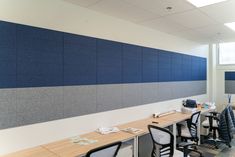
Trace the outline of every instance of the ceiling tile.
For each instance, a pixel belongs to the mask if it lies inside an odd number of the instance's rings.
[[[96,3],[102,0],[64,0],[64,1],[72,3],[83,7],[87,7]]]
[[[171,34],[182,38],[183,38],[194,41],[204,43],[210,41],[210,37],[208,36],[203,35],[205,34],[201,34],[193,30],[187,30],[185,31],[175,32]]]
[[[221,24],[217,25],[213,25],[197,29],[193,30],[196,32],[198,32],[205,35],[212,37],[216,37],[228,35],[235,36],[235,32],[225,26]]]
[[[194,28],[203,27],[209,25],[216,24],[216,21],[212,19],[211,19],[199,11],[197,10],[192,10],[190,11],[189,11],[182,13],[171,15],[166,18],[168,18],[181,25],[188,28]]]
[[[64,1],[88,8],[95,11],[139,24],[153,29],[198,42],[209,43],[217,41],[235,41],[235,32],[224,26],[223,23],[231,22],[235,22],[235,0],[231,0],[199,8],[197,8],[192,5],[185,0],[64,0]],[[174,9],[168,11],[165,9],[170,6]]]
[[[163,18],[158,18],[153,20],[147,21],[145,21],[139,24],[146,26],[160,31],[169,33],[179,31],[186,30],[187,28],[180,25],[176,23],[169,19],[165,18],[161,17]]]
[[[196,8],[184,0],[123,0],[139,7],[150,11],[158,14],[162,16],[163,16],[180,12],[186,11],[192,9]],[[172,7],[172,11],[171,9],[170,11],[166,9],[168,7]]]
[[[103,0],[98,3],[87,8],[106,14],[120,18],[134,22],[137,22],[150,19],[159,17],[160,16],[156,14],[146,10],[142,9],[130,4],[125,2],[121,0]]]
[[[230,30],[231,29],[226,28],[225,26],[220,24],[221,25],[212,25],[197,29],[186,30],[184,31],[175,32],[171,33],[171,34],[185,38],[196,41],[198,41],[206,43],[211,43],[221,41],[234,41],[235,37],[235,32]]]
[[[200,10],[209,16],[218,21],[222,23],[235,22],[235,0],[229,0],[224,2],[212,5],[200,8]]]

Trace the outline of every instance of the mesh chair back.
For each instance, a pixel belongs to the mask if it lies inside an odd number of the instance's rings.
[[[169,130],[152,125],[149,125],[148,128],[152,138],[153,144],[152,157],[172,157],[174,153],[174,138],[172,134]]]
[[[190,120],[186,122],[188,122],[188,128],[190,133],[192,137],[197,137],[197,132],[198,120],[200,115],[200,111],[198,112],[193,113]]]
[[[86,156],[87,157],[116,157],[117,154],[120,148],[121,144],[121,142],[117,142],[115,143],[114,143],[107,145],[97,148],[94,149],[89,151]]]
[[[235,126],[235,118],[233,110],[231,105],[228,105],[228,109],[231,116],[231,118],[233,122],[234,128]]]

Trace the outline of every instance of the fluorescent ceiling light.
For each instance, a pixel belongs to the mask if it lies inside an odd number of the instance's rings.
[[[191,3],[195,6],[197,7],[201,7],[213,4],[225,1],[228,1],[226,0],[186,0]]]
[[[224,25],[228,27],[234,31],[235,31],[235,22],[231,22],[233,23],[225,23]]]

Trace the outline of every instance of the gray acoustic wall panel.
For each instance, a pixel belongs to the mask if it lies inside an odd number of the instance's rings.
[[[187,81],[184,81],[180,82],[176,82],[172,83],[172,97],[175,98],[187,97],[190,92],[190,90],[191,90],[189,85],[190,85],[191,82],[189,83]]]
[[[119,109],[123,107],[123,99],[122,95],[123,85],[121,84],[111,84],[109,85],[97,85],[97,112],[100,112],[110,110]]]
[[[206,90],[207,85],[206,81],[184,81],[180,82],[172,82],[170,83],[172,88],[172,98],[178,98],[187,97],[191,96],[198,95],[206,94],[207,91]]]
[[[17,119],[16,112],[17,110],[16,105],[17,107],[16,100],[16,89],[1,89],[0,92],[0,128],[6,128],[13,127],[17,126]]]
[[[64,116],[67,117],[75,116],[80,115],[84,115],[90,113],[95,113],[96,111],[96,86],[92,85],[88,85],[90,86],[70,86],[64,87]]]
[[[225,93],[228,94],[234,94],[235,92],[235,81],[231,80],[225,80]]]
[[[134,83],[132,84],[125,84],[121,85],[123,86],[123,105],[124,107],[128,107],[140,105],[142,104],[142,84]]]
[[[145,104],[157,102],[159,101],[158,88],[158,83],[143,83],[142,86],[142,103]]]
[[[19,126],[43,122],[59,119],[90,114],[100,112],[135,106],[163,101],[202,94],[206,94],[206,81],[180,81],[176,82],[138,83],[121,84],[89,85],[56,87],[27,88],[9,89],[0,89],[0,129],[2,129]],[[227,81],[228,92],[233,86]]]
[[[89,114],[97,112],[96,111],[96,86],[92,85],[88,86],[70,86],[64,87],[64,115],[65,117],[69,117],[73,116]]]
[[[0,115],[0,129],[4,129],[14,127],[19,126],[18,122],[18,118],[16,114],[17,113],[12,113],[10,114],[6,114]]]
[[[1,105],[0,103],[1,113],[0,128],[2,129],[24,125],[37,123],[52,120],[77,116],[110,110],[119,109],[124,107],[128,107],[151,103],[184,97],[206,93],[206,81],[187,81],[183,82],[153,83],[145,83],[123,84],[101,85],[68,86],[64,87],[54,87],[32,88],[8,89],[4,89],[0,90],[0,95]]]
[[[17,89],[17,108],[18,126],[23,125],[36,123],[48,121],[53,120],[60,119],[64,117],[63,112],[64,112],[63,95],[63,87],[55,87],[47,88],[49,87],[45,87],[41,88],[23,88]]]
[[[162,83],[158,83],[158,89],[157,87],[158,91],[158,95],[159,101],[165,101],[173,98],[172,91],[172,82],[160,82]]]
[[[1,116],[9,114],[13,114],[16,113],[16,89],[1,89],[0,92],[0,114]]]

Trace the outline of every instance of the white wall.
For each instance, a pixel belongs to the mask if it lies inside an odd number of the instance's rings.
[[[2,20],[35,26],[73,33],[101,38],[118,41],[150,47],[163,49],[194,55],[206,57],[208,56],[208,45],[203,45],[154,30],[150,29],[125,21],[91,11],[66,2],[62,0],[0,0],[0,20]],[[115,125],[126,122],[143,118],[150,116],[154,112],[162,112],[171,109],[176,109],[180,107],[182,99],[175,100],[129,108],[88,115],[84,116],[65,119],[15,128],[3,130],[0,131],[0,154],[4,154],[42,144],[80,134],[92,131],[100,126],[106,126]],[[203,95],[192,98],[203,102],[208,100],[208,95]]]
[[[227,105],[228,101],[227,94],[225,94],[225,72],[228,71],[235,71],[235,66],[233,65],[219,65],[218,62],[218,44],[214,44],[210,46],[209,61],[210,59],[209,68],[211,79],[209,80],[210,86],[210,90],[209,94],[210,100],[214,101],[216,103],[217,109],[218,111],[222,111],[223,108]],[[233,95],[232,98],[232,103],[235,104],[235,95]]]

